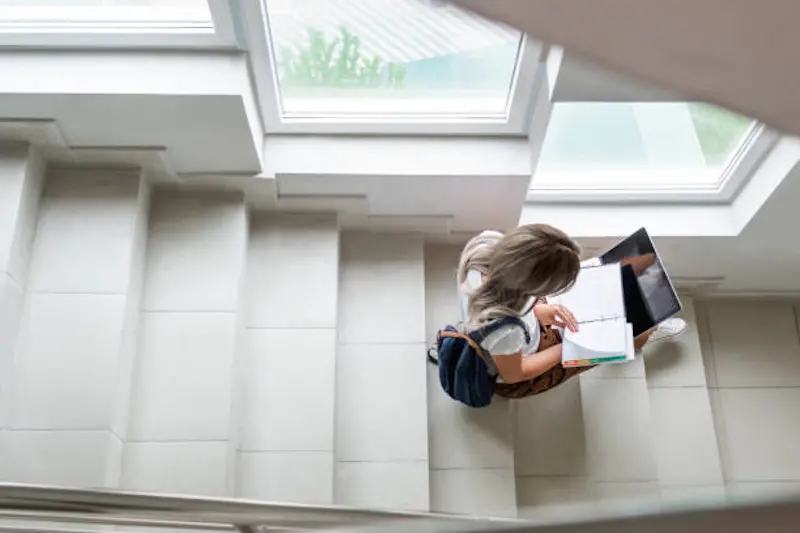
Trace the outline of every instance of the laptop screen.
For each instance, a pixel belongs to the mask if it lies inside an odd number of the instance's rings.
[[[605,264],[622,262],[625,267],[623,271],[623,281],[628,319],[633,325],[635,336],[657,325],[681,311],[682,306],[677,294],[651,239],[645,228],[641,229],[619,243],[599,258]]]

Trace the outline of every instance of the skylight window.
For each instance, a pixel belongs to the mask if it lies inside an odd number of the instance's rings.
[[[276,70],[279,93],[278,97],[283,119],[312,119],[360,117],[409,118],[439,117],[507,120],[512,105],[515,82],[523,39],[518,31],[486,20],[448,4],[431,0],[266,0],[269,34]]]
[[[604,190],[718,190],[737,172],[741,158],[760,136],[762,128],[752,120],[706,104],[679,102],[562,102],[554,105],[540,159],[532,181],[533,191]]]
[[[161,48],[192,46],[218,47],[235,45],[230,10],[226,2],[215,2],[211,5],[208,0],[0,0],[0,46],[34,46],[38,47],[65,46],[97,47],[154,46]]]

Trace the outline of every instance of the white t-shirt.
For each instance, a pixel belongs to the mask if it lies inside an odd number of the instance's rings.
[[[489,335],[480,345],[493,355],[507,355],[514,354],[522,350],[524,355],[532,355],[538,351],[540,340],[540,331],[538,322],[532,310],[525,315],[520,317],[527,326],[530,334],[531,342],[526,344],[524,333],[521,328],[511,325],[502,327]],[[462,316],[465,320],[467,315],[468,294],[478,288],[482,283],[482,275],[478,270],[472,269],[467,272],[466,280],[459,287],[459,295],[461,302]],[[529,309],[534,300],[531,300],[522,311]]]

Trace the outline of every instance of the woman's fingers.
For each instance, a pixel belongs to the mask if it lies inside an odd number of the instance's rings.
[[[546,312],[538,316],[544,325],[550,325],[562,328],[566,328],[574,332],[578,331],[578,323],[572,312],[564,306],[557,304],[547,305]]]
[[[578,330],[578,323],[573,313],[563,306],[559,306],[557,312],[559,320],[565,324],[563,325],[567,327],[574,332]]]
[[[554,325],[558,327],[568,329],[573,332],[577,331],[577,327],[573,324],[565,321],[560,320],[556,320],[555,322],[554,320]]]

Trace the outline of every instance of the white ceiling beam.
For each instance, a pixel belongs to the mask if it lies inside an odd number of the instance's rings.
[[[800,34],[797,30],[797,0],[772,0],[766,3],[747,0],[607,0],[601,3],[582,0],[455,0],[455,2],[486,16],[518,28],[545,42],[556,43],[602,67],[630,75],[649,84],[679,93],[683,99],[708,101],[760,120],[777,129],[800,135],[800,91],[796,90],[800,73]]]
[[[265,173],[277,176],[308,175],[331,176],[337,175],[373,177],[382,176],[530,176],[531,171],[529,150],[527,140],[523,138],[457,138],[435,137],[367,137],[267,135],[265,143],[264,154]]]
[[[663,89],[640,81],[634,77],[624,75],[609,69],[600,67],[571,53],[566,52],[564,56],[559,76],[553,92],[553,100],[559,102],[658,102],[681,101],[685,100],[679,93]]]

